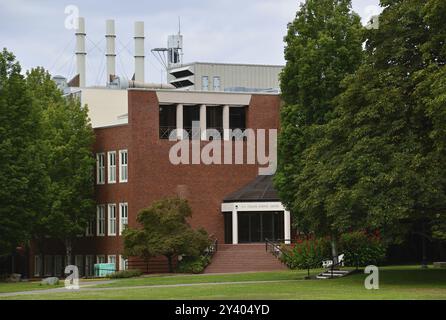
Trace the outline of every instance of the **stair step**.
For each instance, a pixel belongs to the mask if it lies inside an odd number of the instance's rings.
[[[237,272],[264,271],[285,270],[287,269],[276,257],[265,251],[265,244],[243,244],[239,245],[220,245],[212,260],[211,264],[206,268],[205,273],[224,273]]]

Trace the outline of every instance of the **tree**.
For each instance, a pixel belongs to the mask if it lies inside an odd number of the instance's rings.
[[[36,142],[39,135],[39,118],[37,110],[33,106],[32,101],[27,89],[25,80],[21,73],[21,68],[14,55],[5,49],[0,54],[0,186],[0,197],[1,201],[0,210],[0,255],[7,255],[12,253],[18,245],[26,243],[31,237],[31,229],[40,208],[44,195],[41,191],[43,182],[42,173],[43,165],[38,155],[39,146]]]
[[[367,33],[366,58],[355,74],[347,77],[343,83],[344,91],[337,97],[332,119],[328,123],[313,128],[313,143],[304,153],[304,167],[295,180],[300,187],[294,202],[298,212],[303,212],[306,219],[313,223],[312,214],[322,216],[330,225],[342,232],[359,228],[380,229],[388,239],[398,239],[416,224],[430,224],[433,230],[442,229],[446,204],[446,185],[445,140],[446,136],[445,107],[445,61],[444,47],[437,42],[445,32],[441,18],[446,14],[444,2],[413,0],[407,1],[387,0],[381,2],[385,7],[379,19],[379,29]],[[436,232],[441,237],[442,230]],[[316,222],[313,227],[321,226]]]
[[[293,213],[297,227],[302,231],[313,231],[323,235],[329,235],[336,239],[338,230],[333,226],[326,213],[326,209],[321,206],[311,212],[297,202],[301,200],[302,187],[298,181],[298,177],[304,169],[306,151],[316,138],[313,127],[325,124],[331,117],[334,106],[333,99],[342,92],[341,83],[345,76],[354,72],[361,62],[363,53],[362,44],[363,29],[358,15],[351,12],[351,0],[307,0],[301,7],[297,14],[295,19],[288,27],[288,33],[285,38],[286,44],[285,53],[286,65],[281,75],[281,85],[282,95],[285,105],[281,110],[281,128],[279,138],[279,157],[278,170],[275,177],[275,183],[283,203]],[[337,257],[335,246],[333,241],[333,255]]]
[[[93,219],[95,213],[94,206],[94,185],[93,176],[95,161],[92,151],[94,139],[94,134],[88,118],[88,107],[82,106],[77,99],[63,96],[47,71],[42,68],[36,68],[28,72],[26,80],[28,89],[34,105],[40,113],[42,125],[42,132],[41,147],[44,152],[45,171],[47,183],[46,206],[42,209],[34,226],[34,238],[43,239],[48,236],[61,240],[65,245],[67,257],[71,260],[71,254],[73,243],[77,236],[84,234],[88,223]]]
[[[187,222],[187,218],[191,217],[191,209],[186,200],[175,198],[170,199],[165,199],[154,202],[150,207],[139,212],[137,219],[142,228],[136,229],[129,228],[123,232],[124,240],[124,256],[138,256],[146,260],[153,256],[164,255],[168,260],[169,272],[173,272],[173,257],[183,255],[198,257],[210,244],[209,238],[207,232],[203,229],[193,230]]]

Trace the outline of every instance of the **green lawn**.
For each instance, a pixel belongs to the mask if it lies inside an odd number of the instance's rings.
[[[239,300],[256,299],[446,299],[446,269],[431,269],[424,270],[416,267],[385,267],[380,269],[380,290],[366,290],[363,285],[366,275],[358,274],[335,280],[301,280],[306,273],[301,271],[292,271],[261,273],[251,273],[227,275],[171,276],[160,276],[118,280],[112,284],[95,286],[94,288],[102,288],[98,291],[90,291],[51,293],[41,293],[37,295],[26,295],[0,298],[1,299],[140,299],[235,299]],[[166,287],[140,287],[154,285],[189,284],[197,284],[192,286]],[[250,281],[253,283],[233,284],[228,282]],[[278,281],[267,283],[257,283],[251,281]],[[219,282],[222,284],[212,284],[208,282]],[[126,288],[130,286],[134,288]]]
[[[128,279],[123,279],[113,283],[95,286],[100,288],[115,287],[141,286],[156,285],[190,284],[199,283],[230,282],[251,281],[265,281],[288,280],[303,280],[307,273],[307,271],[298,270],[294,271],[269,272],[255,272],[249,273],[229,274],[191,275],[162,275]],[[314,273],[318,271],[313,271]]]
[[[40,281],[36,282],[30,282],[10,283],[6,283],[0,282],[0,293],[18,292],[25,291],[43,290],[48,289],[60,287],[64,287],[63,282],[60,282],[60,284],[56,286],[42,285],[41,286]]]

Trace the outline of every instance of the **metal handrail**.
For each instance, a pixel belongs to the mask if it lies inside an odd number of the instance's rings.
[[[280,243],[292,242],[292,240],[288,239],[284,239],[270,240],[266,238],[265,241],[265,248],[267,253],[268,251],[274,255],[278,260],[282,254],[283,255],[289,258],[288,254],[283,251],[279,244]],[[272,248],[269,250],[267,249]]]
[[[159,138],[162,139],[169,139],[171,132],[177,129],[175,126],[160,126],[159,129]]]
[[[207,257],[212,257],[218,250],[218,239],[215,239],[211,245],[206,249],[204,256]]]
[[[335,258],[340,258],[338,257],[344,254],[342,252],[340,255],[339,253],[337,257],[333,256],[331,259],[332,263],[330,266],[330,278],[332,278],[334,277],[333,274],[335,267],[337,268],[338,267],[343,266],[344,262],[345,261],[338,261],[335,263],[334,264]],[[328,260],[330,259],[325,259]],[[323,261],[325,261],[324,259]]]

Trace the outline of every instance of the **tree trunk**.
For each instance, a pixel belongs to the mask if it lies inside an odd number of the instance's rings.
[[[338,262],[338,257],[337,240],[336,238],[333,234],[331,237],[331,247],[332,255],[333,265],[336,265]]]
[[[44,257],[43,240],[39,239],[38,242],[39,254],[41,258],[40,261],[40,275],[43,279],[44,275],[45,265],[44,259],[45,261]]]
[[[30,271],[30,251],[29,244],[27,241],[25,248],[25,259],[24,278],[29,279],[31,274]]]
[[[170,254],[168,257],[167,255],[168,263],[169,273],[173,273],[173,270],[172,257]]]
[[[67,239],[65,240],[66,258],[67,258],[66,265],[71,265],[72,263],[72,243],[71,239]]]

